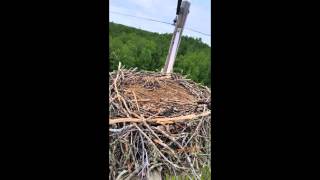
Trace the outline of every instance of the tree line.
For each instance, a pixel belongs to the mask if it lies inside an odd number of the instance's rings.
[[[120,62],[127,67],[136,67],[141,70],[155,71],[159,71],[163,68],[168,53],[169,45],[173,34],[162,34],[150,32],[114,23],[110,22],[109,25],[109,71],[115,70]],[[191,79],[199,83],[201,83],[210,87],[211,85],[211,71],[210,67],[211,59],[211,49],[208,45],[203,43],[200,38],[195,38],[183,36],[180,45],[174,67],[174,71],[188,76]]]

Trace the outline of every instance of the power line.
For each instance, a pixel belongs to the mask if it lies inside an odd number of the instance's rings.
[[[157,22],[173,26],[175,25],[172,23],[167,22],[154,19],[144,17],[138,16],[127,14],[122,13],[113,11],[110,11],[110,13],[112,13],[126,16],[138,18],[151,21]],[[184,29],[188,30],[198,33],[199,33],[206,36],[212,36],[209,34],[207,34],[193,29],[185,27],[187,28]]]
[[[189,28],[185,28],[185,29],[195,32],[202,34],[206,36],[212,36],[209,34],[207,34],[193,29]]]
[[[166,22],[153,19],[143,17],[131,15],[129,14],[119,13],[121,12],[110,11],[110,13],[118,14],[122,15],[127,16],[138,18],[147,20],[152,21],[158,22],[170,25],[174,25],[171,23]]]

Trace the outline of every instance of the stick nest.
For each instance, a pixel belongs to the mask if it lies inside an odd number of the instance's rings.
[[[136,71],[136,69],[123,69],[119,66],[118,70],[109,73],[109,141],[110,145],[109,152],[109,179],[132,179],[132,177],[139,177],[139,179],[147,179],[150,172],[154,170],[161,171],[161,175],[189,175],[199,179],[201,170],[204,166],[208,166],[210,162],[210,139],[211,117],[210,113],[211,95],[210,89],[204,86],[198,84],[178,74],[166,75],[158,72]]]

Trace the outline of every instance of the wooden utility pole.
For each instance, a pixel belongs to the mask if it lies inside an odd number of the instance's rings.
[[[173,34],[173,35],[170,46],[166,61],[163,71],[165,73],[172,73],[173,67],[177,53],[180,43],[182,34],[189,10],[191,3],[187,0],[183,0],[181,3],[180,10],[178,6],[177,12],[175,28]],[[179,3],[178,1],[178,5],[179,7]]]

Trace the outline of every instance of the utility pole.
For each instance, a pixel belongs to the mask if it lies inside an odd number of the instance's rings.
[[[173,67],[177,53],[180,43],[182,34],[189,10],[191,4],[188,0],[184,0],[181,2],[181,0],[178,0],[177,17],[176,15],[175,23],[175,27],[169,50],[164,68],[162,72],[167,73],[167,74],[172,73]],[[180,2],[181,4],[181,6],[179,8]]]

